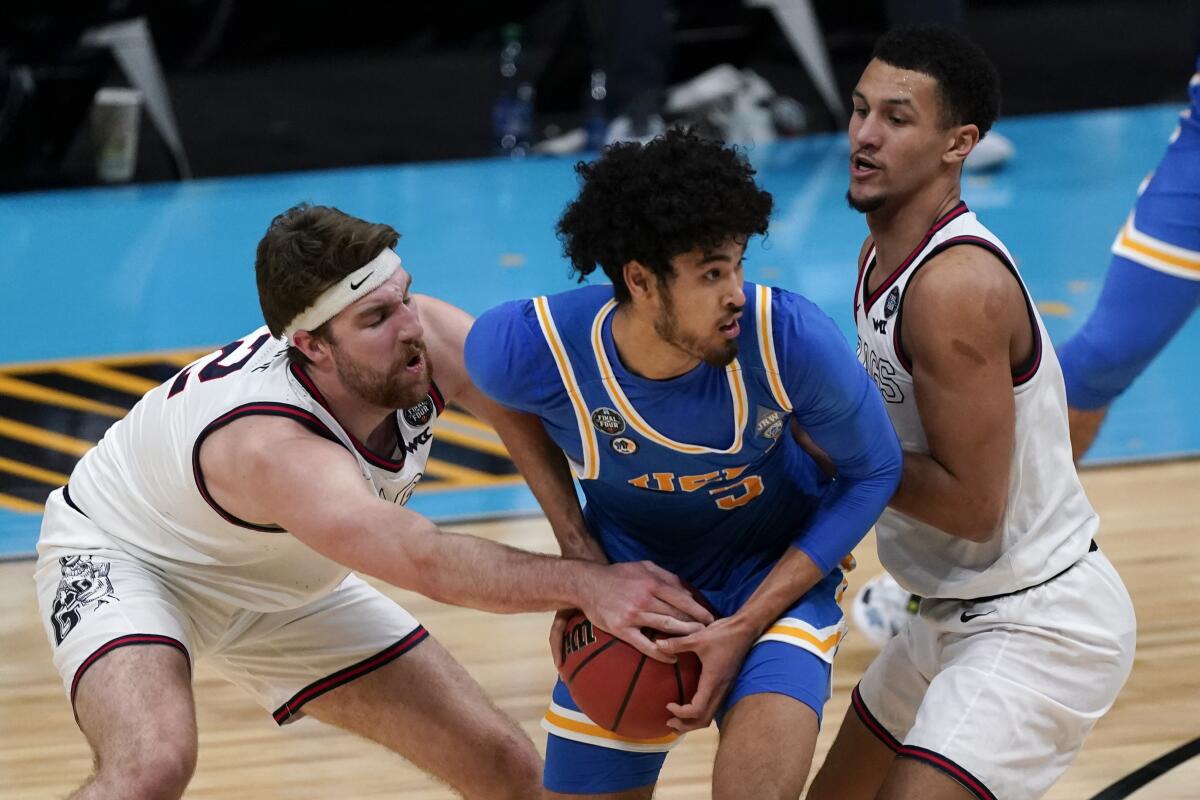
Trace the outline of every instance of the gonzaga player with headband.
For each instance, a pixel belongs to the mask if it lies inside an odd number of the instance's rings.
[[[275,218],[258,247],[256,274],[266,326],[197,361],[148,394],[79,461],[68,486],[50,495],[42,529],[36,578],[43,620],[77,719],[96,755],[97,771],[75,797],[180,797],[195,767],[197,740],[190,676],[191,660],[202,655],[284,724],[307,714],[381,743],[472,798],[529,798],[539,791],[540,760],[529,739],[487,701],[480,688],[413,617],[350,572],[354,569],[443,602],[506,613],[583,606],[628,634],[646,625],[685,634],[711,619],[676,579],[651,564],[599,565],[532,554],[473,537],[443,532],[403,506],[423,473],[435,420],[450,398],[495,424],[519,464],[535,479],[548,444],[536,423],[496,407],[473,387],[463,366],[462,346],[471,318],[451,305],[411,292],[412,279],[394,252],[397,231],[326,208],[301,205]],[[582,525],[550,510],[552,525]]]
[[[808,796],[822,800],[1040,797],[1066,769],[1097,719],[1112,705],[1132,666],[1136,626],[1131,601],[1117,573],[1092,539],[1099,525],[1072,465],[1062,375],[1046,332],[1007,250],[959,199],[962,162],[999,113],[999,90],[995,70],[980,49],[950,29],[922,25],[885,34],[854,91],[850,128],[850,205],[865,213],[870,234],[862,249],[854,307],[861,359],[876,379],[905,451],[902,483],[876,528],[881,562],[904,588],[924,598],[904,628],[886,644],[853,692],[851,707]]]
[[[766,233],[772,198],[755,184],[751,167],[734,149],[673,130],[647,144],[614,144],[593,164],[579,164],[582,188],[557,226],[574,270],[585,277],[599,266],[613,283],[505,304],[483,314],[472,328],[466,347],[467,367],[478,386],[504,405],[536,414],[573,465],[587,500],[585,514],[591,535],[560,541],[565,554],[617,562],[648,558],[696,586],[720,613],[719,620],[693,635],[658,641],[665,652],[695,651],[704,665],[696,695],[685,706],[668,705],[679,733],[721,722],[721,740],[713,775],[713,798],[798,798],[807,778],[822,708],[828,696],[831,663],[845,627],[837,601],[843,583],[838,564],[869,529],[896,486],[900,450],[877,391],[828,317],[799,295],[743,281],[743,255],[750,236]],[[679,737],[637,741],[605,731],[580,712],[560,680],[542,726],[549,731],[545,785],[552,795],[650,798],[666,753]],[[832,481],[796,441],[805,433],[829,454],[837,474]],[[565,480],[558,487],[564,503],[576,496]],[[561,632],[562,616],[551,635],[552,647]]]

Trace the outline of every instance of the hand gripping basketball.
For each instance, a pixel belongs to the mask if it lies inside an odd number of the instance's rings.
[[[597,725],[623,736],[638,739],[652,739],[674,734],[666,724],[674,716],[665,708],[668,703],[684,704],[690,701],[696,690],[701,669],[700,661],[693,652],[680,653],[676,662],[671,664],[651,659],[630,645],[593,625],[581,611],[568,620],[561,644],[559,674],[579,708]],[[645,628],[642,632],[653,640],[659,633]]]

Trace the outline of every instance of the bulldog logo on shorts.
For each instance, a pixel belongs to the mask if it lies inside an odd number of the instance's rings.
[[[111,580],[108,576],[111,566],[110,562],[94,562],[92,556],[71,555],[59,559],[62,575],[52,606],[51,621],[57,644],[61,644],[64,639],[80,622],[82,610],[89,607],[94,611],[104,604],[117,600]]]

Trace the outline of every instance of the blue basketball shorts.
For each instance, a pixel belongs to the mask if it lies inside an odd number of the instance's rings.
[[[839,603],[845,585],[841,571],[835,569],[780,617],[752,647],[717,715],[718,726],[729,709],[743,698],[753,694],[774,693],[789,696],[815,710],[819,721],[830,692],[831,665],[847,627]],[[593,794],[618,792],[655,783],[667,754],[683,737],[673,734],[656,739],[642,740],[623,737],[599,727],[578,709],[561,679],[555,684],[550,707],[543,718],[542,727],[549,732],[543,785],[555,792],[571,794]],[[731,609],[715,603],[722,614],[730,614],[753,592],[754,585],[739,593]]]

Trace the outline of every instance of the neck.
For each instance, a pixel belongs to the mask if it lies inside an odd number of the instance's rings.
[[[648,311],[633,308],[633,301],[627,301],[617,306],[612,323],[612,333],[617,352],[625,368],[636,375],[653,380],[664,380],[684,374],[697,366],[701,360],[659,336]]]
[[[941,183],[934,183],[911,197],[867,214],[866,219],[876,251],[876,262],[881,268],[880,274],[887,275],[906,258],[923,238],[934,222],[960,202],[960,183],[956,180],[948,187]]]
[[[305,372],[316,386],[331,413],[342,427],[360,442],[371,446],[374,434],[384,426],[394,409],[382,408],[366,402],[345,388],[334,372],[315,369],[311,364],[304,368]]]

